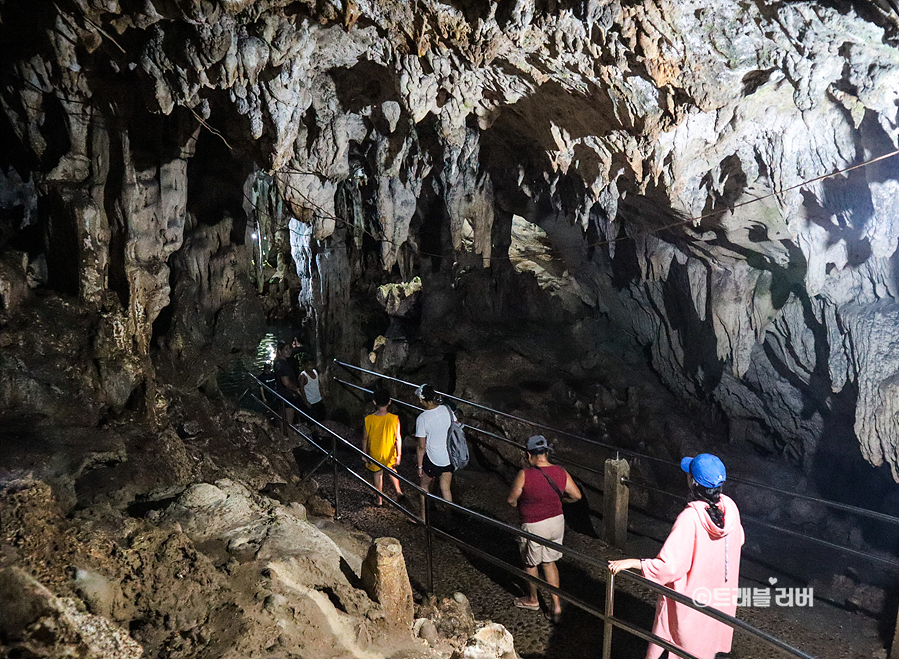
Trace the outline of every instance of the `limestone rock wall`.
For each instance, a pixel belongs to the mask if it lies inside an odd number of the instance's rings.
[[[890,337],[896,305],[897,158],[874,160],[896,149],[899,66],[896,18],[882,2],[792,2],[507,0],[499,3],[283,2],[272,0],[143,4],[80,0],[65,5],[7,2],[2,6],[4,132],[17,143],[0,168],[3,218],[0,306],[7,315],[26,304],[27,282],[73,296],[110,319],[113,345],[99,357],[100,381],[116,402],[163,363],[177,374],[204,343],[241,344],[221,312],[256,294],[267,314],[302,307],[311,319],[320,356],[368,356],[376,322],[375,286],[423,277],[422,327],[439,327],[446,316],[499,323],[528,315],[512,309],[517,277],[507,260],[513,214],[543,229],[568,289],[575,280],[580,308],[568,298],[563,316],[646,349],[654,369],[671,390],[720,408],[731,420],[732,434],[811,465],[826,427],[858,440],[866,460],[898,470],[895,403],[896,347]],[[572,362],[592,363],[603,342],[571,343]],[[126,375],[113,375],[117,363],[136,364]]]

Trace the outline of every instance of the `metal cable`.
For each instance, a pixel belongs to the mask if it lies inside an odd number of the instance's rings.
[[[698,606],[692,599],[634,573],[624,571],[615,576],[623,575],[648,589],[700,612],[736,629],[740,629],[778,649],[801,659],[815,659],[809,655],[735,617],[730,616],[710,607]],[[575,557],[591,565],[608,570],[608,563],[563,546],[490,517],[445,500],[426,491],[400,476],[406,482],[411,484],[429,500],[487,524],[504,530],[514,535],[532,540],[570,556]],[[370,460],[377,462],[347,440],[311,417],[291,402],[254,376],[249,374],[260,386],[269,390],[285,404],[296,410],[341,441],[346,446]],[[321,447],[306,435],[291,425],[292,428],[319,450],[327,455],[328,451]],[[452,538],[454,542],[464,542],[437,528],[432,527],[433,531],[444,537]],[[362,480],[358,475],[338,460],[335,454],[332,459],[339,465]]]
[[[502,416],[536,427],[552,431],[557,434],[563,435],[613,451],[628,452],[608,444],[549,426],[541,423],[528,420],[518,416],[504,412],[435,390],[438,395],[459,402]],[[390,376],[381,374],[334,359],[334,362],[346,368],[353,369],[406,385],[417,389],[419,385]]]
[[[899,562],[877,556],[872,554],[834,543],[795,531],[774,525],[754,517],[740,514],[741,520],[750,522],[758,526],[762,526],[778,532],[807,540],[833,549],[887,565],[899,571]],[[642,489],[663,494],[669,497],[687,501],[687,497],[669,492],[665,490],[623,478],[622,482],[630,486],[632,485]]]
[[[524,452],[527,452],[527,447],[512,440],[492,432],[467,424],[462,424],[463,428],[486,435],[512,446]],[[555,456],[555,462],[577,468],[598,475],[604,475],[603,471],[566,458]],[[336,382],[365,392],[372,393],[372,390],[366,388],[343,380],[339,378],[333,378]],[[416,410],[423,411],[423,408],[397,399],[391,399],[396,403]]]
[[[899,571],[899,562],[884,558],[865,552],[777,526],[750,516],[741,516],[745,521],[788,535],[806,540],[841,552],[886,565]],[[621,479],[624,483],[663,494],[677,499],[686,500],[686,497],[627,479]],[[731,478],[730,481],[737,481],[786,494],[794,494],[752,481]],[[899,523],[899,519],[871,511],[867,511],[875,519],[881,518],[890,523]],[[797,493],[796,498],[813,501],[828,502]],[[835,507],[853,512],[854,507],[836,503]],[[366,391],[371,390],[337,379],[342,383]],[[401,380],[387,376],[383,376],[408,385],[417,386]],[[521,447],[507,439],[496,436],[496,438],[516,446]],[[396,401],[407,406],[421,410],[422,408],[400,401]],[[480,432],[487,432],[468,425],[464,426]],[[595,473],[603,473],[588,468]],[[463,402],[468,402],[461,399],[454,399]]]
[[[648,642],[656,644],[683,659],[698,659],[694,656],[664,639],[630,624],[614,616],[607,616],[594,606],[538,578],[533,577],[522,570],[486,552],[439,529],[434,528],[434,532],[442,538],[472,554],[504,570],[555,594],[561,598],[591,615],[605,621],[607,620],[613,624]]]
[[[626,455],[666,465],[680,468],[678,463],[607,444],[537,422],[532,421],[441,392],[435,392],[445,397],[503,416],[540,428],[549,430],[556,434],[565,436],[598,446]],[[752,486],[795,498],[813,502],[878,521],[895,525],[899,525],[899,517],[892,516],[859,507],[792,492],[760,483],[754,480],[731,476],[728,481]],[[417,388],[416,384],[359,367],[334,359],[334,362],[347,368],[356,370]]]

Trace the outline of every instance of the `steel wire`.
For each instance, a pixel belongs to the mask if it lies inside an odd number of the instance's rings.
[[[690,598],[666,587],[655,583],[635,573],[625,571],[618,574],[643,586],[648,589],[709,616],[735,629],[740,629],[777,649],[802,659],[815,659],[809,655],[737,618],[730,616],[710,607],[699,606]],[[589,564],[608,570],[608,563],[550,541],[503,522],[435,496],[400,476],[405,482],[409,483],[430,501],[508,532],[519,537],[530,539],[567,555],[575,557]],[[253,375],[249,374],[259,385],[270,391],[285,404],[290,406],[320,427],[326,430],[346,446],[376,463],[380,464],[346,439],[313,418]],[[448,536],[454,542],[465,543],[437,527],[431,527],[433,531],[443,536]],[[302,436],[319,450],[327,454],[327,450],[321,447],[306,435],[291,425]],[[361,478],[334,456],[333,460],[346,470]],[[623,629],[628,629],[625,623],[618,625]],[[548,583],[540,581],[542,585],[552,588]],[[644,633],[637,636],[645,638]],[[609,574],[610,580],[614,576]]]
[[[435,392],[456,401],[463,403],[540,428],[549,430],[559,435],[565,436],[608,449],[621,454],[680,468],[678,463],[633,451],[621,448],[537,422],[532,421],[476,403],[440,392]],[[730,475],[729,481],[763,489],[791,497],[813,502],[878,521],[895,525],[899,525],[899,517],[888,515],[867,509],[785,490],[751,480]],[[416,384],[359,367],[334,359],[335,363],[350,369],[361,371],[378,377],[398,382],[411,387],[419,387]]]

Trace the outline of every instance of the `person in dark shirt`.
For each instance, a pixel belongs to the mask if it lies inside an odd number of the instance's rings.
[[[271,407],[275,407],[279,401],[271,390],[276,389],[277,383],[277,378],[273,371],[273,365],[270,361],[263,365],[263,372],[259,375],[261,400]]]
[[[516,477],[507,500],[510,505],[518,508],[523,530],[561,545],[563,540],[565,523],[562,504],[579,500],[582,496],[580,490],[563,467],[551,464],[548,459],[550,448],[546,439],[541,435],[536,435],[528,439],[527,450],[528,468],[521,470]],[[559,588],[559,573],[555,562],[562,556],[561,552],[529,539],[521,539],[521,552],[526,572],[533,577],[538,577],[538,568],[542,566],[545,580],[554,587]],[[514,599],[515,607],[536,611],[540,609],[536,584],[528,581],[529,596]],[[552,594],[552,610],[546,615],[554,622],[558,622],[561,614],[560,600],[556,594]]]
[[[302,403],[302,397],[297,380],[298,375],[291,358],[293,348],[290,343],[279,342],[274,363],[274,374],[276,381],[276,392],[288,401],[299,407]],[[291,405],[284,405],[285,418],[288,424],[292,424],[294,419],[295,411]]]

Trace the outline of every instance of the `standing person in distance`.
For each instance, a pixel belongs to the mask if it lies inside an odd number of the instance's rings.
[[[609,569],[614,574],[626,569],[639,569],[645,577],[691,598],[696,602],[708,604],[712,593],[725,591],[730,594],[728,605],[715,607],[725,614],[735,616],[741,552],[745,537],[738,509],[734,501],[720,492],[726,477],[725,467],[719,458],[711,454],[703,453],[694,458],[686,457],[681,460],[681,469],[687,473],[691,501],[679,515],[656,559],[626,559],[610,561]],[[716,653],[730,653],[734,629],[687,606],[659,597],[652,632],[701,659],[715,659]],[[658,645],[650,644],[645,659],[659,659],[666,651]]]
[[[274,364],[274,374],[276,382],[276,392],[285,399],[298,406],[302,405],[302,395],[297,382],[297,373],[293,366],[291,358],[292,348],[291,344],[282,341],[278,343],[276,350],[276,358]],[[288,425],[292,424],[294,420],[295,410],[290,404],[284,404],[284,415]]]
[[[387,411],[392,399],[386,390],[378,389],[373,393],[373,401],[376,408],[375,412],[365,417],[364,422],[363,451],[374,459],[392,469],[401,464],[402,444],[399,417]],[[383,490],[383,481],[384,471],[377,463],[369,462],[366,467],[373,472],[373,481],[379,493],[376,506],[381,507],[384,501],[380,495]],[[398,501],[403,497],[398,477],[388,473]]]
[[[522,530],[547,539],[557,544],[562,544],[565,526],[562,504],[580,500],[582,493],[564,468],[548,461],[548,454],[551,450],[545,437],[540,434],[530,437],[527,444],[527,459],[530,466],[517,474],[507,499],[508,504],[518,508]],[[521,551],[526,573],[534,577],[538,577],[538,568],[542,566],[544,577],[549,584],[558,588],[560,583],[556,561],[562,557],[562,553],[530,539],[520,539]],[[514,599],[515,607],[537,611],[540,607],[536,585],[528,581],[528,596]],[[559,597],[552,593],[552,609],[547,616],[554,622],[560,622],[561,608]]]
[[[453,471],[447,445],[447,437],[454,415],[438,396],[431,385],[423,384],[415,391],[425,411],[417,417],[415,435],[418,441],[417,454],[418,471],[421,489],[429,491],[433,481],[437,478],[441,497],[452,503],[451,483]],[[422,494],[421,501],[422,519],[425,515],[425,498]]]
[[[314,419],[319,422],[323,421],[326,416],[326,409],[321,392],[320,383],[321,379],[315,368],[315,361],[311,358],[307,358],[304,365],[304,369],[299,377],[299,384],[303,397],[310,411],[310,416]]]

